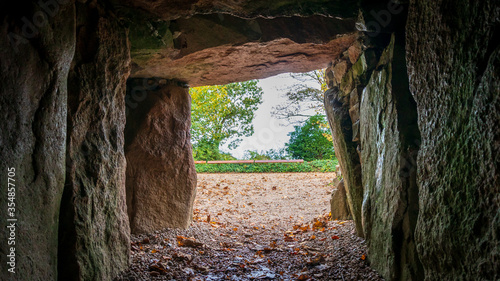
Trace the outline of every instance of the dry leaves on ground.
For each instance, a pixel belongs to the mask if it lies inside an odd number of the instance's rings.
[[[132,244],[132,266],[125,272],[116,280],[251,280],[258,279],[281,280],[383,280],[380,276],[368,266],[369,259],[363,240],[354,234],[354,227],[352,221],[331,221],[328,215],[330,183],[335,175],[330,173],[297,173],[293,174],[198,174],[198,190],[193,217],[194,221],[191,227],[186,230],[167,229],[146,235],[134,236]]]

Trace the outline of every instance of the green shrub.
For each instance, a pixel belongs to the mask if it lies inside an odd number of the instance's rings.
[[[303,172],[335,172],[335,167],[338,163],[338,160],[317,160],[309,162],[299,163],[262,163],[240,164],[195,164],[197,173],[280,173]]]

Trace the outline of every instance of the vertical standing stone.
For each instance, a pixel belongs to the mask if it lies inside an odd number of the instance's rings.
[[[412,1],[407,26],[407,53],[411,92],[416,100],[419,117],[418,122],[422,136],[422,144],[418,154],[418,174],[420,209],[416,232],[417,247],[428,280],[500,280],[500,274],[500,76],[500,3],[495,0],[472,1],[458,0],[424,0]]]
[[[168,227],[187,228],[192,220],[192,210],[196,189],[196,173],[193,160],[190,140],[191,112],[191,101],[188,88],[173,81],[150,79],[130,79],[127,86],[127,107],[128,111],[126,131],[127,184],[127,203],[132,233],[146,233]]]
[[[363,208],[363,225],[365,236],[368,242],[370,264],[387,280],[423,280],[423,271],[415,249],[414,235],[416,221],[418,214],[418,190],[416,184],[416,167],[415,158],[420,142],[416,120],[416,106],[409,91],[404,60],[404,51],[400,44],[396,46],[394,35],[389,45],[384,51],[376,68],[372,73],[371,78],[363,92],[360,106],[361,116],[361,138],[362,178],[364,191]]]
[[[366,56],[367,53],[372,54],[372,51],[356,55],[357,60],[353,65],[351,62],[352,56],[346,51],[340,62],[337,62],[326,70],[327,79],[330,89],[325,92],[324,99],[325,109],[329,122],[333,138],[333,143],[341,169],[348,203],[351,215],[355,223],[357,235],[363,238],[362,218],[363,188],[361,170],[361,160],[358,149],[360,144],[359,141],[359,95],[358,91],[363,88],[371,71],[376,66],[371,63],[367,63]],[[362,48],[356,44],[358,49]],[[351,53],[354,52],[351,48]]]
[[[126,81],[130,70],[129,50],[126,29],[99,4],[88,2],[84,4],[77,2],[76,51],[72,69],[68,78],[68,118],[66,183],[61,206],[59,256],[59,280],[110,280],[129,265],[130,231],[126,211],[125,188],[125,176],[126,164],[124,152],[125,104]]]
[[[0,189],[0,265],[0,280],[57,280],[57,245],[59,208],[64,185],[66,137],[66,110],[67,88],[66,80],[74,51],[74,3],[58,5],[59,11],[53,16],[49,17],[35,2],[15,1],[3,5],[0,14]],[[8,168],[15,168],[15,175],[10,183],[15,184],[15,199],[8,202]],[[7,239],[11,235],[7,228],[7,218],[17,218],[15,233],[15,244],[8,244]],[[7,256],[11,253],[10,248],[15,248],[15,273],[8,272]],[[15,203],[13,217],[8,216],[7,203]],[[34,23],[33,19],[35,14],[47,21]]]
[[[350,208],[350,212],[355,222],[357,234],[362,237],[363,231],[361,221],[361,214],[363,193],[361,179],[361,166],[360,159],[357,152],[357,143],[352,141],[353,134],[351,121],[348,108],[339,95],[341,92],[335,88],[325,92],[325,106],[326,112],[332,132],[334,147],[340,164],[348,202]]]

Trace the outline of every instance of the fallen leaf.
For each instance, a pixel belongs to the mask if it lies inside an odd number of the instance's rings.
[[[340,237],[336,235],[335,235],[331,237],[333,240],[339,239]]]
[[[325,259],[324,257],[320,255],[321,256],[310,258],[312,259],[308,259],[310,260],[306,262],[307,265],[312,266],[318,265],[326,260]]]
[[[177,240],[178,246],[185,247],[190,247],[194,248],[203,246],[203,244],[199,242],[198,242],[193,238],[188,238],[181,236],[177,236]]]

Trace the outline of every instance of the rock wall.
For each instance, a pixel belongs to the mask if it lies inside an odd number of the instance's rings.
[[[358,44],[354,45],[350,48],[337,60],[333,62],[331,66],[326,69],[326,75],[327,83],[330,89],[324,93],[325,99],[324,103],[326,112],[332,132],[334,146],[341,170],[346,191],[347,199],[352,217],[355,222],[357,234],[363,238],[362,216],[363,188],[362,184],[359,133],[359,91],[366,84],[367,78],[374,67],[377,61],[376,55],[373,50],[366,52],[362,52],[360,40]]]
[[[2,240],[0,246],[1,280],[57,280],[57,247],[59,207],[63,190],[65,169],[66,103],[67,96],[66,81],[75,46],[74,31],[74,5],[59,5],[59,12],[45,21],[36,21],[36,26],[32,19],[35,13],[45,14],[41,8],[33,2],[26,3],[21,1],[9,3],[9,7],[3,6],[0,13],[0,108],[2,120],[0,124],[0,164],[1,170],[0,195],[0,236]],[[12,223],[5,220],[8,218],[18,219],[15,223],[15,244],[8,245],[7,237],[12,237],[6,226]],[[15,274],[8,272],[7,255],[11,255],[10,247],[15,248]],[[8,182],[15,184],[15,199],[8,202]],[[8,168],[15,168],[14,181],[7,181]],[[7,203],[15,203],[13,216],[8,216]]]
[[[414,233],[418,212],[418,189],[416,183],[416,156],[420,143],[420,138],[417,122],[416,105],[409,91],[405,57],[403,32],[398,32],[399,36],[393,37],[382,34],[375,38],[361,37],[360,42],[371,47],[355,49],[355,44],[326,70],[327,80],[330,89],[325,94],[325,105],[334,138],[334,146],[337,153],[345,182],[348,202],[356,224],[358,235],[366,237],[369,247],[369,258],[371,265],[388,280],[422,280],[423,270],[415,248]]]
[[[130,70],[130,61],[127,32],[109,12],[103,4],[81,3],[77,2],[76,41],[75,56],[68,79],[68,124],[66,162],[66,180],[61,209],[59,232],[59,280],[110,280],[129,265],[130,231],[126,211],[125,186],[125,176],[126,164],[124,152],[125,102],[126,81]]]
[[[407,39],[407,53],[410,88],[418,107],[418,122],[422,136],[422,142],[417,161],[420,204],[420,212],[416,229],[417,247],[428,280],[496,280],[500,279],[500,211],[500,179],[499,175],[500,143],[500,32],[500,4],[496,1],[459,1],[443,0],[433,1],[412,1],[408,20]]]
[[[420,142],[416,119],[416,106],[409,91],[404,60],[405,54],[403,40],[396,41],[394,35],[389,45],[384,51],[366,87],[362,92],[360,104],[360,124],[362,171],[362,180],[364,193],[362,214],[364,234],[369,246],[369,257],[371,264],[386,280],[423,280],[423,271],[415,248],[414,233],[418,211],[418,189],[416,183],[416,155]]]
[[[192,209],[196,191],[196,173],[193,160],[190,140],[191,112],[191,100],[187,86],[163,79],[129,79],[127,97],[128,112],[126,130],[127,188],[127,200],[128,212],[132,233],[146,233],[168,227],[174,227],[187,228],[192,220]]]

